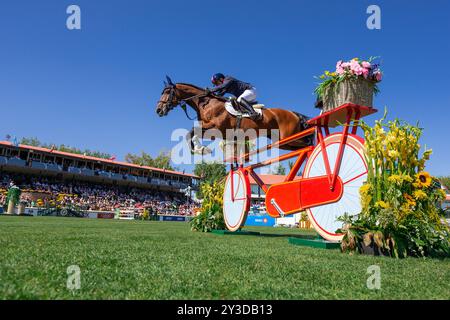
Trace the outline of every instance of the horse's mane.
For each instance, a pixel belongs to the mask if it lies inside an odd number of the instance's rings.
[[[201,91],[205,91],[205,89],[201,87],[192,84],[184,83],[180,82],[175,84],[189,86],[199,90]],[[211,93],[207,96],[210,96],[226,103],[227,99],[221,96],[219,96],[215,95]]]
[[[185,83],[179,82],[181,83],[176,83],[176,84],[188,86],[192,87],[196,89],[204,91],[205,89],[198,86],[191,84]]]

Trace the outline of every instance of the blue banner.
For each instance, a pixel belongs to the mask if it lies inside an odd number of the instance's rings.
[[[179,216],[161,215],[163,216],[159,216],[161,222],[162,221],[183,221],[181,222],[187,221],[185,216]]]
[[[268,215],[248,215],[247,220],[246,218],[245,226],[266,226],[273,227],[276,223],[276,222],[275,218],[271,217]]]

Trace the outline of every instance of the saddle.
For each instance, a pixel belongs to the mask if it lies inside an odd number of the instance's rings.
[[[225,108],[229,114],[230,114],[237,117],[248,118],[250,117],[250,113],[249,115],[244,108],[240,105],[236,99],[231,99],[225,102]],[[262,115],[263,110],[265,107],[264,105],[259,103],[256,101],[250,103],[255,112],[261,115]]]

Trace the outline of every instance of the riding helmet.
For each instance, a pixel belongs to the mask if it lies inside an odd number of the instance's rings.
[[[224,79],[225,78],[224,74],[220,73],[217,73],[213,75],[211,79],[211,82],[214,84],[216,84],[218,80]]]

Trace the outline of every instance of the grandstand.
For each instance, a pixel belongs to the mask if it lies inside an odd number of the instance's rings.
[[[15,145],[7,141],[0,141],[0,188],[4,198],[7,183],[11,180],[18,182],[21,187],[26,189],[25,198],[28,206],[36,206],[49,205],[58,199],[58,203],[64,205],[68,204],[80,206],[85,210],[92,210],[111,211],[117,208],[130,209],[141,209],[148,208],[160,214],[178,214],[187,215],[192,208],[188,204],[189,200],[183,191],[188,187],[195,191],[199,184],[199,177],[191,174],[106,159],[25,145]]]
[[[64,179],[76,179],[86,181],[107,183],[148,188],[156,188],[159,190],[176,191],[180,189],[184,189],[190,186],[193,188],[198,188],[199,177],[189,174],[157,168],[137,165],[129,163],[106,159],[92,157],[43,148],[24,145],[14,145],[10,142],[4,141],[0,141],[0,166],[1,170],[23,173],[36,174],[48,176],[58,176]]]

